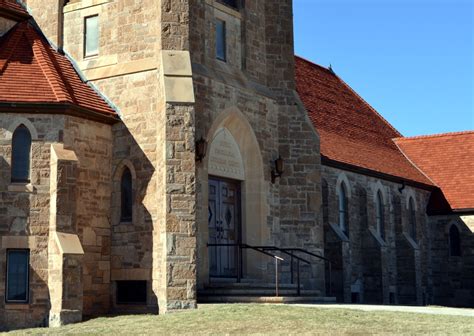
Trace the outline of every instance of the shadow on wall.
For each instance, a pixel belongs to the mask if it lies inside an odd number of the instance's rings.
[[[474,235],[467,221],[474,221],[474,215],[465,216],[450,215],[452,216],[439,216],[432,218],[433,235],[432,248],[433,284],[434,304],[457,307],[474,307]],[[451,231],[453,224],[459,232],[459,241],[454,243]],[[457,248],[452,245],[458,243]]]
[[[111,309],[113,313],[158,313],[158,298],[152,287],[153,279],[152,275],[153,263],[153,242],[154,220],[152,213],[156,213],[157,209],[156,184],[152,182],[155,169],[147,154],[140,147],[124,123],[113,126],[114,143],[113,150],[112,180],[111,231],[111,294],[112,302]],[[131,187],[128,181],[131,174]],[[151,151],[155,156],[155,151]]]

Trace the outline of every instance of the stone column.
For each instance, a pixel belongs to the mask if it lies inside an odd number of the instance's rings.
[[[78,168],[78,161],[74,151],[65,150],[62,145],[53,144],[51,150],[50,191],[50,219],[48,253],[48,261],[49,267],[48,282],[51,306],[49,318],[49,326],[54,327],[82,321],[83,292],[82,288],[82,260],[84,252],[76,232],[75,218],[76,214],[76,184]]]
[[[196,224],[195,157],[194,94],[190,56],[188,51],[162,51],[162,84],[164,95],[164,99],[159,121],[163,127],[163,132],[158,136],[162,138],[164,163],[159,165],[162,179],[157,189],[161,189],[159,203],[163,205],[161,209],[163,219],[159,230],[155,230],[154,236],[153,289],[158,296],[160,313],[165,313],[169,311],[196,307]]]

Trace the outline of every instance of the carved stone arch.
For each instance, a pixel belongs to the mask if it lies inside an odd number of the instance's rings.
[[[133,164],[130,160],[126,159],[122,159],[117,165],[114,170],[113,176],[113,180],[115,181],[120,180],[122,173],[126,166],[130,171],[132,176],[132,180],[136,180],[136,172]]]
[[[409,210],[410,199],[413,199],[413,202],[415,211],[418,211],[418,207],[416,193],[414,189],[410,188],[406,188],[405,191],[406,194],[405,199],[405,206],[406,210]]]
[[[199,272],[202,282],[206,281],[209,270],[208,261],[206,257],[208,255],[207,244],[209,232],[208,227],[209,167],[209,151],[212,147],[212,141],[219,132],[229,132],[239,149],[244,172],[244,177],[233,179],[241,181],[241,212],[242,242],[252,245],[260,245],[270,239],[270,233],[266,223],[269,210],[266,197],[267,193],[268,183],[265,179],[263,160],[259,144],[252,127],[241,111],[236,107],[230,107],[221,112],[215,119],[205,136],[209,143],[209,150],[201,165],[198,165],[197,180],[198,184],[198,213],[199,251],[199,255],[203,256],[202,261],[199,265]],[[246,274],[260,276],[262,270],[252,266],[252,262],[247,262]],[[260,262],[254,262],[255,266]]]
[[[338,191],[343,182],[347,193],[347,195],[346,195],[348,199],[351,199],[352,195],[352,189],[351,185],[347,176],[344,172],[340,172],[342,173],[339,173],[336,184],[336,191]]]
[[[376,204],[379,191],[381,193],[383,201],[385,207],[389,205],[390,203],[389,197],[387,193],[386,189],[379,180],[374,184],[372,185],[373,197],[374,204]]]
[[[7,130],[5,140],[11,140],[14,132],[20,125],[24,125],[28,130],[30,133],[32,141],[36,141],[40,139],[38,139],[38,134],[36,128],[31,121],[26,118],[22,117],[15,117],[13,122],[7,127]]]

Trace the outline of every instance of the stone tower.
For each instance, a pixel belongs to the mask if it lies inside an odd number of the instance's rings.
[[[96,190],[100,209],[110,209],[107,214],[78,219],[78,233],[84,249],[83,274],[84,315],[94,316],[110,312],[146,311],[154,312],[195,307],[198,293],[213,277],[241,268],[242,276],[272,282],[272,261],[261,255],[256,256],[244,251],[241,256],[242,265],[237,265],[232,252],[208,248],[218,230],[222,232],[219,242],[301,247],[316,253],[323,252],[322,230],[319,215],[321,205],[319,139],[295,91],[292,15],[292,0],[252,1],[205,0],[84,1],[28,0],[27,4],[35,20],[51,42],[66,52],[89,83],[99,91],[116,107],[122,121],[112,127],[111,181],[101,181]],[[143,307],[130,307],[118,304],[116,287],[125,282],[132,284],[146,280],[147,301]],[[120,183],[125,170],[131,172],[133,189],[133,217],[124,222],[120,215]],[[303,269],[302,279],[308,287],[324,292],[324,265],[316,263]],[[97,54],[86,55],[84,42],[86,19],[97,16],[99,43]],[[200,138],[209,145],[202,160],[196,160],[195,145]],[[284,172],[281,177],[271,177],[278,156],[284,160]],[[215,268],[215,253],[227,255],[227,265]],[[226,201],[221,194],[218,205],[213,198],[215,187],[226,194]],[[290,277],[287,267],[283,269],[283,280]]]

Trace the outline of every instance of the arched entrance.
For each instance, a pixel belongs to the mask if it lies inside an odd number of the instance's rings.
[[[208,214],[209,246],[209,272],[211,278],[232,278],[237,277],[239,264],[240,250],[235,244],[241,243],[242,234],[241,211],[241,184],[245,179],[245,172],[240,149],[230,131],[226,128],[220,128],[210,144],[208,167],[208,188],[209,192],[208,201]]]
[[[215,119],[206,136],[209,141],[209,149],[201,167],[198,167],[197,181],[198,201],[197,207],[198,243],[198,286],[202,288],[213,277],[235,277],[237,270],[237,257],[234,250],[230,249],[224,252],[207,247],[214,242],[234,244],[240,242],[252,245],[262,245],[270,236],[269,228],[265,225],[268,212],[266,197],[267,184],[264,178],[263,163],[258,142],[250,124],[237,108],[231,107],[223,112]],[[262,278],[262,257],[244,252],[242,256],[242,273],[244,277]]]

